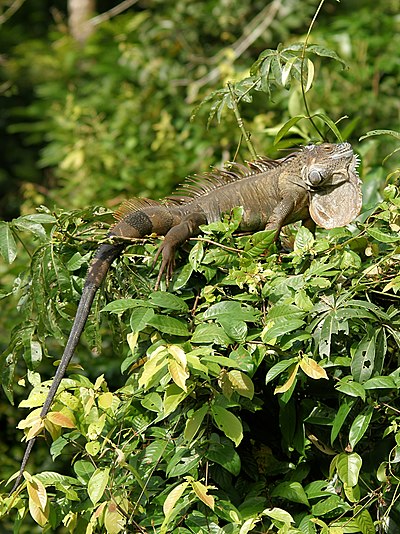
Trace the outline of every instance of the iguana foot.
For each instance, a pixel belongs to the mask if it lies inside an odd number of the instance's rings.
[[[155,255],[151,270],[153,270],[158,259],[161,253],[162,257],[161,266],[160,266],[155,286],[156,292],[159,288],[163,274],[165,273],[165,278],[167,287],[172,277],[175,265],[175,247],[171,246],[171,244],[164,240],[159,247]]]

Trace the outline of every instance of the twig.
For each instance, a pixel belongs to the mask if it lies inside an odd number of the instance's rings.
[[[313,126],[322,139],[324,139],[323,135],[316,124],[311,116],[307,100],[304,87],[304,69],[306,50],[308,42],[312,29],[322,7],[325,1],[326,0],[321,0],[315,13],[312,19],[305,38],[304,43],[302,50],[301,57],[301,76],[300,74],[301,81],[301,85],[302,97],[304,104],[307,116]]]
[[[107,11],[90,19],[88,22],[93,26],[100,24],[105,21],[110,19],[115,16],[121,13],[139,1],[137,0],[125,0],[121,2],[121,3]]]
[[[0,25],[5,23],[23,4],[26,0],[15,0],[12,4],[0,17]]]
[[[272,22],[282,7],[282,0],[274,0],[271,4],[267,5],[262,11],[257,14],[254,18],[247,26],[247,28],[251,28],[250,32],[243,35],[233,44],[231,48],[233,52],[233,61],[237,60],[254,42],[266,29]],[[204,76],[192,83],[190,94],[187,100],[189,103],[193,102],[199,91],[203,86],[218,79],[221,74],[220,67],[218,66],[211,70]],[[214,56],[215,61],[220,61],[221,53],[219,53]]]
[[[246,129],[244,125],[243,120],[240,114],[238,107],[238,103],[231,83],[229,81],[227,84],[230,93],[233,106],[233,109],[238,125],[247,144],[248,148],[253,160],[257,160],[257,154],[253,145],[251,141],[249,133]]]

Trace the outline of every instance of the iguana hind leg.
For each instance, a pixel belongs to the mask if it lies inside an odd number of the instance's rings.
[[[175,264],[175,250],[191,237],[197,235],[199,232],[199,227],[203,224],[207,224],[206,215],[200,212],[194,212],[183,217],[180,223],[172,227],[166,234],[163,241],[157,251],[153,263],[153,268],[161,253],[162,259],[161,264],[154,289],[158,290],[163,274],[165,273],[166,282],[168,283],[172,277]]]

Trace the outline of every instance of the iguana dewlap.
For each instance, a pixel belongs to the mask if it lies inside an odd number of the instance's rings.
[[[116,238],[116,244],[100,244],[89,270],[70,335],[59,366],[40,414],[42,418],[46,416],[77,345],[87,319],[96,292],[115,258],[119,256],[126,245],[118,242],[118,238],[140,238],[154,233],[165,236],[155,259],[161,254],[162,260],[156,284],[157,288],[163,273],[169,279],[172,274],[176,249],[191,237],[199,234],[201,225],[217,221],[236,206],[243,206],[243,216],[239,231],[256,231],[264,229],[275,229],[277,236],[284,225],[301,220],[307,224],[312,222],[327,229],[346,225],[356,218],[360,212],[362,200],[360,182],[357,172],[358,161],[349,143],[326,144],[306,146],[283,159],[273,160],[264,157],[245,165],[233,164],[227,169],[215,171],[186,180],[176,193],[160,202],[146,199],[135,199],[125,202],[116,215],[117,221],[109,233],[109,238]],[[28,441],[18,477],[11,492],[19,487],[35,438]]]

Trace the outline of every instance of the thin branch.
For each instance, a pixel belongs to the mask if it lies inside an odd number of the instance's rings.
[[[139,0],[125,0],[121,2],[121,3],[107,11],[97,16],[92,18],[88,21],[91,25],[95,26],[100,24],[106,21],[128,9],[130,7],[134,5]]]
[[[15,0],[9,8],[5,10],[5,11],[0,17],[0,25],[4,24],[8,19],[12,17],[15,12],[22,6],[25,1],[26,0]]]
[[[250,23],[246,26],[249,30],[234,43],[231,48],[233,52],[233,61],[238,59],[262,34],[270,25],[283,6],[282,0],[274,0],[271,4],[267,5],[262,11],[258,13]],[[221,75],[220,67],[218,66],[208,72],[206,75],[192,83],[191,91],[188,100],[189,103],[193,101],[201,88],[208,83],[216,81]],[[215,61],[220,61],[221,56],[221,52],[220,52],[214,56]]]
[[[228,88],[230,93],[233,106],[233,110],[239,127],[241,131],[242,135],[246,142],[250,153],[254,161],[258,158],[254,147],[251,141],[250,136],[244,125],[244,123],[239,111],[237,99],[232,87],[232,83],[228,82]]]
[[[301,72],[300,76],[301,80],[301,85],[302,97],[304,104],[307,116],[310,121],[315,129],[322,139],[324,139],[323,135],[314,121],[310,113],[308,102],[306,97],[303,78],[304,74],[304,70],[306,50],[308,42],[312,29],[322,7],[325,1],[326,0],[321,0],[313,17],[309,27],[307,33],[302,50],[301,57]]]

